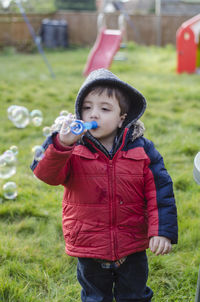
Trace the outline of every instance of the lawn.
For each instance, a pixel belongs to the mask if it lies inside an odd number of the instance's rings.
[[[62,109],[74,112],[74,101],[79,88],[84,79],[82,73],[88,54],[89,48],[75,48],[64,51],[50,51],[45,52],[57,78],[51,78],[42,59],[37,53],[29,54],[18,54],[12,49],[7,49],[0,53],[0,108],[1,136],[0,155],[12,145],[17,145],[19,149],[17,169],[17,173],[8,180],[17,183],[18,189],[18,195],[16,199],[11,201],[4,199],[2,188],[6,180],[0,180],[0,302],[80,302],[80,287],[76,280],[76,258],[69,257],[65,254],[61,223],[61,213],[62,187],[51,187],[34,178],[29,167],[32,161],[32,147],[42,143],[45,138],[42,133],[43,127],[51,125]],[[150,272],[148,283],[155,293],[152,302],[187,302],[194,301],[200,258],[200,187],[193,181],[193,158],[200,149],[200,75],[176,74],[176,49],[170,45],[164,48],[139,46],[129,42],[127,49],[121,50],[128,60],[113,62],[111,70],[123,80],[134,86],[144,94],[148,104],[146,112],[142,118],[146,128],[145,136],[153,141],[163,156],[167,168],[173,180],[178,213],[179,229],[179,242],[170,255],[162,256],[155,256],[148,251]],[[42,126],[36,127],[31,124],[23,129],[16,128],[7,117],[7,108],[11,105],[24,105],[30,112],[34,109],[41,109],[44,117]]]

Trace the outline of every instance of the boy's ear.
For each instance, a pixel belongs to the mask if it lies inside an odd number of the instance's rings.
[[[118,128],[121,128],[124,121],[127,115],[127,113],[126,113],[120,116],[120,122]]]

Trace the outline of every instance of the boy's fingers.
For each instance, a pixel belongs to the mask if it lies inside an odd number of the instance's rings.
[[[154,239],[152,238],[154,237],[150,238],[149,245],[150,250],[152,251],[153,241]]]
[[[156,255],[158,255],[162,254],[165,247],[165,244],[163,240],[159,240],[158,245],[158,247],[156,251]]]
[[[163,251],[162,254],[162,255],[170,253],[170,252],[172,248],[171,243],[169,242],[165,242],[165,246]]]
[[[61,135],[64,135],[69,133],[70,131],[70,129],[68,121],[65,121],[62,125],[60,132]]]
[[[153,253],[155,253],[158,248],[159,244],[159,242],[158,238],[154,237],[152,238],[151,239],[151,247],[150,248]]]
[[[157,236],[150,238],[149,247],[151,251],[157,255],[162,255],[166,254],[170,252],[172,247],[171,248],[171,243],[169,239],[162,237],[155,237]]]

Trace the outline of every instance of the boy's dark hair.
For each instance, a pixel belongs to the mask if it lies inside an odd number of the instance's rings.
[[[130,99],[126,93],[121,89],[117,87],[111,86],[105,86],[101,85],[103,86],[95,86],[90,89],[88,93],[100,95],[104,92],[106,93],[108,97],[113,97],[113,96],[118,100],[120,109],[121,109],[121,115],[128,113],[130,106]]]

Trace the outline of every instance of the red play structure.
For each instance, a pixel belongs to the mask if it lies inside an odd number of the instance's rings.
[[[200,14],[199,14],[194,17],[190,19],[183,23],[179,29],[178,29],[176,37],[177,51],[177,72],[180,73],[185,72],[189,73],[193,73],[198,72],[198,71],[200,67]]]
[[[120,11],[120,15],[118,17],[118,29],[108,29],[106,25],[106,18],[105,14],[109,6],[109,10],[111,9],[110,4],[115,12],[117,8],[113,4],[114,1],[106,0],[96,0],[97,9],[98,13],[97,20],[97,27],[98,31],[97,38],[94,45],[91,50],[88,56],[87,62],[82,75],[87,76],[92,71],[100,68],[104,68],[108,69],[111,65],[113,59],[115,55],[118,51],[120,47],[122,42],[125,42],[126,38],[126,29],[125,14]]]
[[[112,62],[114,56],[120,47],[121,42],[122,38],[121,32],[120,30],[102,29],[99,34],[95,43],[88,57],[87,63],[83,73],[86,77],[90,72],[99,68],[109,68]]]

